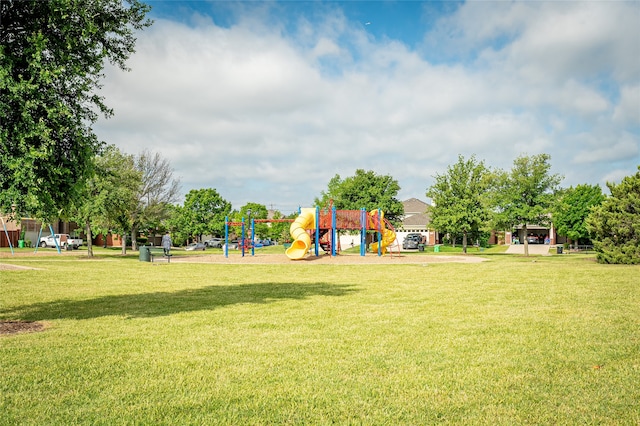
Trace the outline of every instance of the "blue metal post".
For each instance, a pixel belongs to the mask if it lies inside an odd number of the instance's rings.
[[[35,245],[36,245],[34,252],[35,253],[37,253],[41,236],[42,235],[42,231],[43,227],[41,226],[38,237],[36,241],[37,241]]]
[[[241,235],[242,235],[241,240],[241,246],[242,244],[241,252],[243,258],[245,254],[244,246],[245,248],[245,219],[243,216],[242,220]]]
[[[56,238],[55,239],[55,234],[53,228],[51,224],[49,224],[50,231],[52,236],[53,236],[54,243],[59,254],[61,253],[60,247],[58,242]],[[123,237],[126,239],[126,236]]]
[[[331,240],[332,256],[336,256],[336,208],[332,206],[331,219]]]
[[[360,255],[365,257],[366,253],[366,224],[367,226],[366,210],[363,208],[361,208],[361,225],[360,246]]]
[[[224,256],[227,257],[228,257],[228,216],[225,216],[225,237],[224,252]]]
[[[11,252],[12,255],[14,255],[13,244],[12,246],[11,240],[9,237],[9,236],[6,225],[4,221],[4,219],[2,219],[3,226]]]

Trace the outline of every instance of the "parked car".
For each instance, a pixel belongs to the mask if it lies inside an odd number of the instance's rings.
[[[204,251],[206,248],[205,244],[203,243],[198,242],[196,243],[192,243],[188,245],[185,249],[187,251],[193,251],[200,250]]]
[[[65,249],[68,247],[70,247],[74,249],[78,249],[83,243],[83,239],[72,238],[67,234],[55,234],[55,236],[51,235],[40,238],[39,242],[39,246],[43,248],[48,247],[56,247],[56,243],[60,248]]]
[[[224,243],[224,239],[222,238],[212,238],[210,239],[205,241],[204,243],[206,247],[213,248],[221,248]]]
[[[423,240],[423,238],[422,234],[416,233],[409,233],[405,238],[403,242],[402,247],[404,249],[418,249],[419,244],[421,244]]]
[[[228,249],[231,250],[238,250],[240,246],[239,241],[238,239],[234,240],[230,240],[228,244]],[[224,250],[224,239],[222,242],[222,247]]]
[[[532,235],[531,235],[527,237],[527,242],[530,244],[539,244],[540,241],[539,240],[538,236]]]

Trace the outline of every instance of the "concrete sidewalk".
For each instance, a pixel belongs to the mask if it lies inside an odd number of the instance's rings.
[[[528,250],[530,255],[545,255],[549,254],[549,251],[551,247],[550,245],[540,244],[528,244]],[[511,244],[505,253],[509,254],[517,254],[524,255],[524,244]]]

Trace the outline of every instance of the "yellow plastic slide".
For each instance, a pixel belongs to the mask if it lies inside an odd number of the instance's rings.
[[[298,260],[303,258],[307,253],[311,244],[311,238],[307,231],[315,229],[315,208],[302,208],[299,217],[290,225],[290,233],[293,239],[292,245],[285,252],[288,257],[293,260]]]
[[[381,250],[381,254],[384,255],[387,251],[387,247],[392,244],[393,244],[396,239],[396,235],[394,231],[386,228],[384,222],[384,213],[380,211],[381,229],[380,228],[381,236],[381,240],[380,244]],[[370,228],[376,229],[375,221],[373,219],[377,219],[378,210],[374,210],[369,213],[369,222]],[[369,245],[372,252],[378,252],[378,242],[375,242]]]
[[[382,236],[381,245],[381,254],[384,255],[387,251],[387,247],[392,244],[393,244],[396,239],[396,235],[394,231],[393,231],[384,227],[381,231]],[[369,245],[372,252],[378,252],[378,242],[375,242]]]

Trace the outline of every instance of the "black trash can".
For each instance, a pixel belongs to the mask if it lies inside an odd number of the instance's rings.
[[[420,252],[424,252],[425,250],[425,245],[423,244],[419,244],[418,247],[418,251]]]
[[[563,248],[562,246],[558,246],[556,247],[557,253],[558,254],[563,254]]]
[[[140,248],[139,246],[139,261],[148,262],[150,262],[150,251],[149,247],[145,246],[141,246]]]

